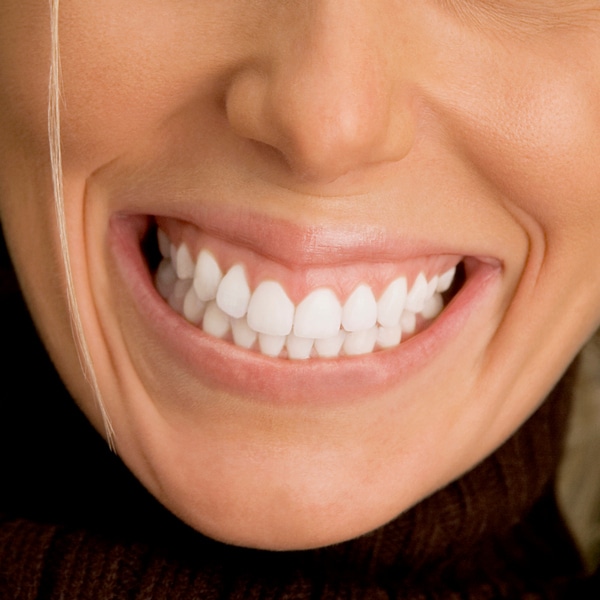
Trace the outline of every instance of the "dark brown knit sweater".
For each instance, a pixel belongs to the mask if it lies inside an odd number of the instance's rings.
[[[314,551],[275,553],[236,548],[214,542],[191,530],[162,508],[139,484],[99,438],[72,402],[40,345],[4,255],[0,278],[0,296],[8,356],[3,362],[4,389],[0,405],[0,600],[68,600],[307,599],[471,599],[600,598],[600,588],[584,577],[581,562],[554,502],[553,482],[568,413],[572,372],[567,375],[539,411],[497,452],[466,475],[374,533],[346,543]]]

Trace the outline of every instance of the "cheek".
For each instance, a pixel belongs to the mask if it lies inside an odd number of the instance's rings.
[[[599,247],[596,231],[600,225],[600,172],[597,168],[597,158],[600,153],[600,81],[594,82],[584,77],[575,78],[556,70],[545,77],[527,84],[523,81],[504,87],[504,95],[491,100],[489,105],[497,110],[481,111],[477,126],[471,129],[470,142],[471,158],[485,176],[500,193],[506,206],[525,227],[541,228],[549,243],[578,240]]]
[[[65,161],[72,167],[88,173],[124,154],[137,151],[145,146],[154,148],[164,146],[165,140],[173,137],[172,123],[185,114],[187,130],[198,127],[198,121],[206,116],[216,95],[217,79],[222,76],[223,64],[232,58],[223,49],[231,38],[228,18],[219,19],[217,4],[190,13],[181,3],[124,3],[119,0],[109,0],[99,5],[95,3],[78,3],[65,9],[61,23],[61,51],[64,99],[62,136],[65,152]],[[206,23],[212,23],[209,32]]]
[[[46,3],[42,2],[43,8],[31,7],[20,7],[20,3],[8,1],[0,7],[0,148],[2,154],[2,167],[9,172],[15,167],[10,164],[22,159],[19,153],[29,159],[45,157],[48,151],[47,132],[47,98],[50,58],[50,29]]]

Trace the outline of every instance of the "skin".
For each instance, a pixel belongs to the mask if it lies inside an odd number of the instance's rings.
[[[120,456],[150,491],[184,520],[206,534],[231,543],[274,549],[308,548],[348,539],[380,526],[475,465],[511,435],[543,399],[600,322],[600,134],[600,10],[595,0],[406,2],[223,0],[219,2],[62,0],[60,26],[63,81],[62,143],[67,227],[81,317]],[[125,212],[169,215],[195,204],[253,211],[270,223],[295,224],[319,237],[361,223],[396,240],[415,235],[461,254],[488,258],[500,265],[480,302],[468,309],[465,324],[422,365],[356,399],[347,388],[299,401],[280,405],[227,390],[182,364],[138,314],[134,297],[120,273],[109,233],[111,216]],[[0,7],[0,207],[3,228],[28,302],[48,350],[77,402],[100,431],[103,427],[95,401],[82,375],[70,330],[49,167],[46,118],[50,19],[46,0],[5,0]],[[234,373],[237,354],[226,355]]]

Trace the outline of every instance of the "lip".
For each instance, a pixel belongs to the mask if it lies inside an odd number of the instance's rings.
[[[141,250],[141,240],[147,228],[148,215],[117,213],[110,220],[108,243],[116,268],[120,289],[127,292],[144,328],[159,340],[166,354],[189,374],[203,384],[249,400],[279,404],[352,402],[389,388],[404,378],[420,370],[446,348],[465,326],[470,316],[489,295],[502,272],[500,260],[483,257],[468,257],[464,260],[467,276],[464,285],[440,315],[428,328],[395,348],[361,356],[301,361],[281,360],[243,349],[207,335],[173,311],[157,292]],[[262,254],[290,264],[334,264],[340,261],[360,260],[376,254],[378,260],[395,257],[410,258],[437,253],[432,243],[389,239],[380,231],[369,228],[344,231],[322,228],[304,229],[288,223],[265,219],[255,214],[228,214],[220,210],[210,217],[208,211],[195,218],[194,225],[244,246],[261,249]]]

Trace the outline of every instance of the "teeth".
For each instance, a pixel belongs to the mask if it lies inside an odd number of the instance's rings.
[[[177,281],[177,275],[172,265],[171,260],[167,258],[160,263],[155,277],[156,286],[159,293],[163,298],[168,298],[172,293]]]
[[[406,276],[399,277],[389,283],[377,301],[370,286],[364,283],[359,284],[342,305],[332,289],[323,287],[311,291],[296,307],[280,283],[272,280],[262,281],[252,293],[243,265],[235,264],[224,274],[212,253],[204,248],[194,262],[185,243],[176,248],[160,228],[157,232],[159,249],[164,258],[159,265],[155,277],[156,289],[173,309],[211,336],[232,341],[235,345],[273,357],[286,356],[290,359],[305,360],[312,357],[335,358],[341,355],[353,356],[398,346],[404,338],[411,336],[428,321],[437,317],[444,308],[442,294],[452,286],[456,271],[456,266],[428,280],[423,272],[419,273],[409,291]]]
[[[404,311],[400,320],[400,325],[403,333],[410,335],[414,333],[416,329],[416,314],[412,312],[408,311]]]
[[[392,327],[382,327],[378,328],[377,343],[383,348],[389,348],[397,346],[401,342],[402,336],[402,328],[399,324]]]
[[[234,318],[240,318],[246,314],[250,300],[251,292],[247,282],[243,267],[240,265],[234,265],[227,273],[220,282],[217,292],[216,299],[217,304],[222,311]]]
[[[171,245],[170,241],[165,233],[161,229],[157,229],[157,237],[159,250],[161,254],[164,258],[170,258],[170,251]]]
[[[260,351],[267,356],[275,357],[279,356],[285,345],[286,341],[286,335],[272,335],[261,333],[258,336]]]
[[[300,337],[307,338],[323,339],[336,336],[340,328],[342,317],[342,308],[335,294],[332,290],[325,288],[319,288],[308,294],[300,303],[296,309],[294,321],[294,334]]]
[[[175,262],[176,272],[179,279],[192,279],[194,275],[195,264],[192,259],[188,248],[186,244],[182,243],[176,251],[175,254]]]
[[[238,346],[248,349],[252,348],[256,341],[258,336],[257,332],[252,329],[248,324],[246,318],[242,318],[238,319],[232,319],[231,324],[232,332],[234,343]]]
[[[439,280],[439,276],[435,275],[428,283],[427,288],[426,299],[427,299],[431,298],[436,291]]]
[[[420,273],[417,277],[410,291],[407,296],[405,307],[406,310],[416,313],[421,311],[427,298],[428,284],[426,279],[423,273]]]
[[[324,358],[334,358],[338,356],[342,348],[346,336],[346,332],[342,330],[339,330],[336,335],[328,338],[315,340],[314,345],[315,350],[319,357]]]
[[[377,341],[378,332],[376,327],[372,327],[368,330],[349,332],[346,336],[343,345],[344,352],[350,356],[365,354],[372,352]]]
[[[342,313],[342,324],[345,330],[349,332],[355,332],[367,330],[374,326],[377,320],[377,304],[370,286],[361,283],[352,293],[344,305]]]
[[[192,285],[191,284],[184,298],[183,305],[183,314],[188,321],[196,325],[199,325],[203,319],[206,307],[206,303],[199,299]]]
[[[403,310],[406,302],[407,292],[407,282],[405,277],[400,277],[389,284],[377,304],[378,312],[378,322],[384,327],[394,327],[398,325]]]
[[[437,287],[436,291],[442,293],[448,290],[451,286],[455,276],[456,271],[456,267],[453,267],[440,276]]]
[[[230,317],[218,307],[215,301],[212,301],[207,304],[202,324],[203,331],[212,336],[219,338],[225,338],[228,334],[230,330]]]
[[[302,338],[290,333],[286,339],[286,347],[289,359],[307,359],[310,357],[314,342],[314,340],[309,338]]]
[[[421,313],[423,317],[428,320],[437,317],[441,312],[444,306],[443,300],[441,294],[435,293],[432,297],[427,300]]]
[[[191,280],[187,279],[188,280],[177,280],[174,286],[173,290],[168,299],[169,305],[177,312],[181,314],[183,313],[183,306],[185,297],[187,293],[191,286]]]
[[[288,297],[282,286],[278,283],[273,281],[263,281],[255,290],[250,300],[247,317],[249,326],[259,333],[275,336],[285,336],[291,332],[294,318],[294,305]]]
[[[196,264],[194,274],[194,288],[200,300],[205,301],[215,300],[218,288],[223,276],[221,269],[213,256],[209,251],[202,250],[199,255]]]

